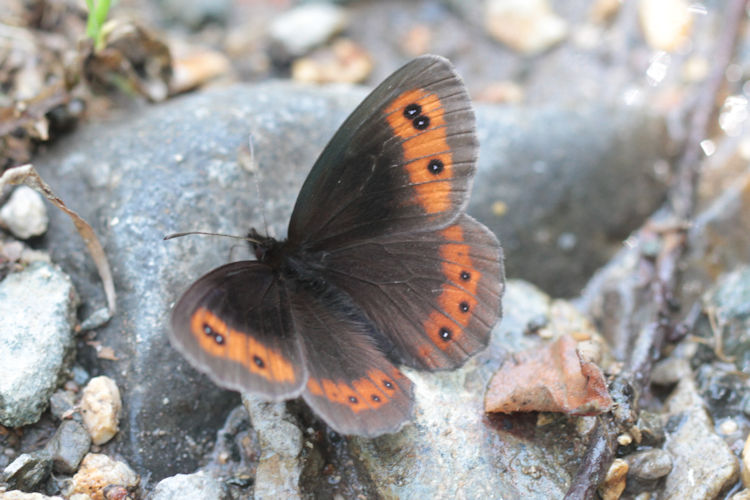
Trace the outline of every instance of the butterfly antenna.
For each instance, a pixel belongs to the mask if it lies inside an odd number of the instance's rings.
[[[262,180],[262,173],[256,160],[254,154],[254,145],[252,137],[249,133],[247,145],[241,149],[239,159],[244,168],[255,175],[255,184],[257,199],[262,200],[261,190]],[[263,222],[264,234],[268,234],[268,225],[265,210],[265,205],[261,205],[261,215]]]
[[[247,241],[254,243],[261,243],[255,239],[248,236],[239,236],[220,233],[197,231],[190,231],[188,232],[183,232],[170,234],[164,237],[163,240],[168,240],[189,235],[197,235],[218,236],[225,237]]]

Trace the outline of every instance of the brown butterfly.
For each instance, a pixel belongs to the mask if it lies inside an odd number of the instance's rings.
[[[381,83],[344,122],[314,165],[299,194],[285,240],[278,241],[251,231],[250,238],[257,260],[230,263],[205,274],[188,289],[173,309],[170,341],[198,369],[208,374],[218,385],[277,401],[302,396],[320,417],[339,433],[372,436],[397,431],[413,412],[413,383],[397,368],[396,363],[431,371],[458,367],[487,345],[490,332],[499,317],[504,284],[501,247],[490,230],[464,213],[474,174],[478,148],[473,109],[465,87],[446,58],[428,55],[412,60]]]

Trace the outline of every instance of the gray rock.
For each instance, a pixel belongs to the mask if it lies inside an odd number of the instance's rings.
[[[575,108],[550,107],[537,109],[477,106],[480,145],[480,167],[475,180],[469,211],[499,235],[505,251],[507,275],[530,281],[554,296],[571,296],[578,293],[595,270],[603,265],[622,247],[621,242],[663,202],[666,186],[654,177],[653,166],[664,154],[665,134],[660,120],[650,117],[638,108],[614,107],[593,103]]]
[[[91,443],[91,439],[86,429],[79,423],[73,420],[64,420],[52,438],[47,444],[45,448],[52,458],[54,471],[65,474],[72,474],[76,472],[83,458],[89,450]]]
[[[679,292],[681,302],[689,304],[699,299],[706,289],[714,284],[717,276],[729,273],[742,266],[750,264],[750,183],[750,176],[745,175],[740,177],[727,187],[721,190],[716,198],[697,216],[688,233],[688,252],[685,259],[686,267]]]
[[[654,366],[651,377],[651,383],[658,385],[667,386],[675,384],[683,378],[691,375],[692,371],[688,360],[682,358],[671,357],[658,361]]]
[[[162,436],[136,443],[125,438],[114,444],[136,470],[151,473],[154,480],[195,469],[227,413],[238,401],[213,385],[206,377],[199,376],[165,341],[170,309],[177,297],[195,278],[230,259],[243,258],[249,251],[232,240],[194,237],[162,242],[167,233],[190,230],[207,230],[244,235],[250,227],[267,228],[272,236],[283,237],[296,194],[315,159],[340,123],[364,96],[362,89],[346,91],[339,87],[316,89],[288,84],[271,84],[233,87],[179,98],[102,127],[84,127],[36,161],[43,176],[70,206],[93,223],[110,257],[118,293],[119,314],[96,334],[99,342],[114,349],[119,359],[101,365],[91,350],[83,353],[82,363],[88,370],[115,378],[123,394],[122,436]],[[482,200],[476,204],[478,210],[497,199],[482,172],[500,169],[518,173],[517,164],[503,164],[495,154],[521,138],[519,129],[537,137],[540,132],[527,126],[551,118],[566,120],[567,114],[529,110],[525,113],[484,106],[478,110],[480,136],[484,142],[475,189]],[[53,211],[46,239],[56,261],[75,272],[73,277],[81,294],[87,298],[82,317],[104,301],[93,265],[62,214]],[[623,196],[616,206],[637,205],[646,189],[636,183],[632,191],[622,188],[622,180],[615,176],[612,196]],[[521,228],[539,214],[512,209],[513,226]],[[578,193],[588,192],[586,184],[591,178],[600,189],[601,177],[576,173]],[[561,152],[582,147],[581,143],[570,138],[558,142]],[[532,258],[526,248],[516,248],[507,260]],[[547,196],[540,179],[528,196],[535,199]],[[240,161],[249,136],[254,156],[250,162]],[[526,173],[503,177],[508,182],[527,182]],[[548,152],[547,142],[527,139],[519,149],[533,143]],[[612,143],[585,146],[597,151],[611,149]],[[649,136],[634,150],[650,150]],[[577,233],[579,240],[595,239],[593,234]],[[643,120],[632,119],[632,127],[644,128]],[[562,211],[558,205],[544,205],[548,210]],[[551,270],[550,283],[562,275]],[[508,154],[503,159],[519,158],[520,153]],[[546,183],[562,182],[540,175]],[[584,126],[570,132],[579,136]]]
[[[673,458],[673,466],[671,472],[667,475],[660,498],[665,499],[694,499],[715,498],[738,479],[739,471],[738,460],[726,443],[714,431],[713,424],[691,378],[684,378],[667,401],[666,408],[671,415],[666,427],[667,437],[664,448]]]
[[[628,455],[625,459],[629,466],[628,476],[641,480],[651,480],[658,479],[667,475],[672,470],[672,458],[666,451],[659,449],[650,449]]]
[[[64,415],[74,407],[75,403],[75,395],[69,391],[60,389],[53,393],[49,400],[51,414],[59,419],[62,419]]]
[[[228,498],[221,483],[204,471],[200,471],[192,474],[180,474],[161,480],[157,485],[149,498],[152,500],[222,500]]]
[[[24,491],[28,491],[32,490],[48,477],[52,469],[52,460],[48,453],[41,451],[40,452],[26,453],[19,456],[3,470],[2,476],[2,481],[6,482],[10,487]]]
[[[260,444],[261,454],[256,472],[254,493],[256,500],[267,499],[271,500],[279,498],[302,499],[299,483],[303,465],[300,456],[302,449],[302,432],[287,411],[284,403],[275,403],[265,402],[243,394],[243,403],[250,416],[251,421],[257,433]]]
[[[0,423],[5,426],[14,427],[30,424],[38,420],[57,384],[60,372],[70,360],[73,346],[73,329],[78,299],[70,279],[57,267],[43,262],[36,262],[21,272],[8,275],[0,284],[0,357],[3,361],[0,365]]]
[[[662,420],[662,415],[643,410],[639,414],[636,426],[641,435],[641,444],[644,446],[661,446],[665,438],[664,428]]]

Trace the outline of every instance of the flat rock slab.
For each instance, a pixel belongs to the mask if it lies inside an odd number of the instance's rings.
[[[139,473],[150,473],[153,480],[195,469],[230,409],[240,402],[235,394],[221,390],[193,370],[165,340],[170,310],[177,297],[200,275],[231,259],[245,258],[250,251],[233,240],[191,236],[166,242],[161,239],[171,232],[203,230],[243,235],[251,226],[283,238],[297,193],[313,162],[338,126],[367,92],[349,87],[317,88],[278,83],[238,86],[185,96],[112,121],[83,127],[37,160],[40,172],[64,201],[92,224],[103,241],[111,263],[118,292],[118,315],[98,332],[97,340],[114,350],[117,360],[99,360],[91,348],[80,359],[91,372],[114,377],[123,394],[122,428],[113,445]],[[659,134],[652,137],[636,130],[648,130],[653,121],[636,108],[597,108],[591,111],[520,110],[488,105],[477,107],[478,131],[482,146],[471,211],[499,233],[514,269],[547,265],[524,245],[540,236],[522,236],[542,220],[554,239],[561,230],[553,220],[558,215],[578,243],[569,259],[594,261],[607,256],[611,249],[602,234],[625,234],[661,200],[661,186],[649,175]],[[72,276],[84,300],[83,317],[104,302],[95,269],[66,217],[53,209],[45,242],[54,257]],[[571,289],[565,262],[549,258],[545,284],[554,289],[559,282]],[[627,157],[625,144],[649,153],[644,156]],[[625,184],[623,179],[651,177],[648,190],[643,181]],[[637,206],[623,216],[615,207]],[[631,170],[619,177],[613,173],[624,165]],[[588,194],[601,191],[612,174],[605,196]],[[619,151],[618,159],[606,160],[608,151]],[[540,126],[551,120],[561,122],[560,127]],[[582,249],[588,242],[596,243],[589,254]],[[543,153],[545,168],[534,161]],[[612,124],[603,128],[599,122],[605,119]],[[625,141],[613,150],[612,141]],[[565,169],[556,164],[566,158]]]

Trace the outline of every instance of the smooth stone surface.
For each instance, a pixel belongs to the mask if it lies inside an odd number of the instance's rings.
[[[666,499],[696,499],[715,498],[738,479],[739,467],[737,458],[728,446],[715,432],[710,418],[691,378],[685,378],[678,385],[666,404],[670,417],[666,427],[666,440],[664,448],[673,458],[672,470],[667,476],[660,497]]]
[[[592,274],[622,248],[622,242],[664,201],[665,185],[654,176],[654,166],[665,154],[666,136],[661,121],[650,117],[639,108],[615,107],[593,102],[577,107],[549,107],[538,109],[518,107],[477,106],[478,132],[480,147],[479,165],[468,210],[498,235],[505,251],[507,276],[530,281],[554,296],[572,296],[578,294]]]
[[[153,480],[195,470],[227,413],[238,401],[192,369],[165,341],[171,307],[181,293],[202,274],[223,263],[247,257],[249,250],[233,240],[192,236],[164,242],[163,236],[176,231],[205,230],[242,235],[252,227],[267,228],[270,235],[283,238],[297,192],[315,159],[338,126],[365,95],[364,90],[340,87],[314,88],[278,83],[238,86],[177,98],[107,125],[82,128],[36,161],[39,171],[67,203],[93,224],[109,256],[118,292],[118,314],[97,333],[97,340],[115,351],[118,360],[101,362],[92,348],[84,351],[82,362],[91,373],[103,373],[115,379],[123,395],[122,438],[113,444],[137,471],[151,473]],[[624,167],[603,152],[627,152],[612,146],[616,133],[640,142],[626,151],[651,151],[656,138],[628,129],[625,122],[643,132],[646,120],[636,108],[624,112],[633,120],[618,120],[616,111],[575,111],[574,116],[587,116],[590,129],[569,126],[578,123],[564,110],[511,109],[478,105],[478,126],[482,146],[475,188],[474,214],[500,199],[511,208],[499,222],[518,231],[500,231],[511,249],[506,261],[525,262],[529,268],[545,267],[539,255],[519,245],[520,235],[543,217],[540,211],[523,210],[528,200],[554,199],[549,185],[563,185],[568,175],[575,177],[576,195],[585,196],[596,215],[575,223],[580,230],[602,230],[590,220],[603,220],[608,215],[634,223],[631,210],[649,211],[648,204],[638,204],[651,191],[637,182],[627,183],[614,175],[604,209],[592,197],[612,173],[603,164],[636,175],[637,167]],[[104,302],[94,268],[66,217],[53,211],[45,240],[55,259],[70,271],[85,300],[82,318]],[[563,164],[575,174],[561,168],[552,176],[517,167],[534,162],[524,152],[533,145],[540,155],[555,150],[555,161],[584,147],[586,160]],[[569,261],[556,261],[563,268],[547,269],[546,284],[568,284]],[[603,138],[603,143],[580,143],[583,129]],[[541,209],[563,215],[560,204],[539,202]],[[575,233],[579,242],[598,241],[593,234]],[[650,165],[645,156],[631,157],[633,166]],[[571,261],[595,261],[576,252],[568,256]],[[555,128],[547,123],[552,119],[567,122]],[[599,124],[603,112],[612,128]],[[252,145],[253,156],[248,160],[247,145]]]
[[[66,474],[72,474],[76,472],[83,458],[88,452],[91,445],[91,439],[86,429],[79,422],[72,420],[65,420],[61,424],[52,438],[45,447],[52,458],[54,470],[59,473]]]
[[[207,473],[202,471],[192,474],[180,474],[163,479],[157,484],[149,498],[152,500],[223,500],[227,497],[221,483]]]
[[[0,398],[0,424],[9,427],[16,427],[36,422],[47,406],[50,397],[57,385],[61,370],[70,362],[73,346],[73,329],[76,319],[75,315],[78,299],[71,280],[56,266],[38,261],[20,272],[8,275],[0,284]]]

